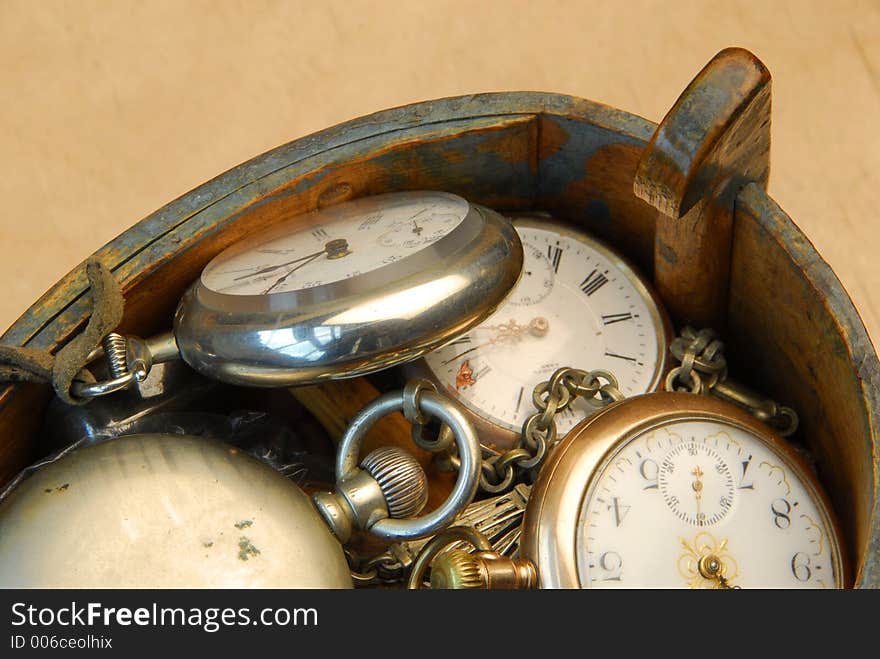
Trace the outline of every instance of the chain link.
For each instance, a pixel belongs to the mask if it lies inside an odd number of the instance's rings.
[[[587,371],[569,367],[557,369],[548,381],[537,384],[532,393],[532,400],[537,411],[524,422],[521,433],[512,447],[504,453],[498,453],[484,447],[479,486],[484,493],[498,494],[508,491],[527,474],[534,474],[542,464],[548,452],[559,439],[555,418],[579,398],[598,409],[624,398],[615,375],[605,370]],[[665,383],[666,390],[714,395],[745,407],[756,417],[774,427],[785,437],[797,429],[798,417],[793,410],[755,393],[729,379],[723,343],[713,330],[685,327],[670,345],[670,352],[681,363],[668,373]],[[431,420],[421,413],[418,398],[423,390],[436,391],[436,387],[426,379],[408,382],[404,391],[404,414],[412,426],[412,439],[421,448],[434,454],[442,468],[457,470],[458,462],[450,430],[447,426],[431,427]],[[360,559],[346,549],[355,586],[398,583],[409,568],[409,562],[387,551],[369,559]],[[732,588],[722,578],[721,587]]]
[[[364,587],[378,585],[388,585],[402,582],[409,567],[409,562],[405,562],[388,551],[383,552],[371,557],[362,557],[349,547],[343,547],[345,556],[348,563],[354,587]]]
[[[532,395],[533,402],[538,411],[527,419],[523,425],[521,434],[514,446],[503,454],[484,459],[480,482],[480,490],[492,494],[498,494],[506,491],[516,483],[524,473],[536,471],[543,462],[549,450],[559,440],[556,422],[557,415],[565,411],[576,399],[582,399],[596,409],[623,398],[617,380],[610,372],[602,370],[588,371],[567,367],[556,370],[549,380],[541,383],[534,388]]]
[[[689,326],[683,328],[679,336],[670,343],[670,352],[682,364],[671,370],[666,378],[665,387],[667,391],[685,391],[697,394],[709,394],[743,407],[760,420],[774,428],[784,437],[792,435],[798,427],[798,417],[795,411],[755,392],[728,378],[727,363],[724,354],[724,345],[713,330],[708,328],[697,330]]]
[[[538,411],[527,419],[517,440],[509,450],[499,454],[484,448],[479,486],[482,491],[491,494],[499,494],[513,487],[524,473],[537,471],[549,450],[559,440],[555,418],[579,398],[597,409],[624,398],[614,374],[604,370],[587,371],[566,367],[554,372],[549,380],[538,384],[532,392],[532,400]],[[404,390],[404,414],[412,426],[412,438],[420,448],[438,455],[439,462],[452,469],[456,468],[457,460],[446,428],[430,430],[430,420],[413,412],[419,409],[418,397],[425,389],[437,391],[433,384],[424,380],[415,380],[407,384]]]
[[[479,485],[481,490],[490,494],[498,494],[508,491],[520,481],[523,474],[537,471],[550,449],[559,439],[556,423],[556,416],[563,412],[577,399],[582,399],[596,409],[623,399],[616,376],[605,370],[587,371],[566,367],[554,372],[550,379],[537,385],[532,392],[532,400],[538,411],[527,419],[515,444],[504,453],[498,453],[484,447]],[[454,452],[454,444],[447,438],[448,428],[430,429],[431,420],[419,413],[418,398],[423,390],[436,391],[435,385],[425,380],[414,380],[405,385],[403,414],[412,425],[412,437],[418,446],[436,455],[438,464],[450,469],[457,469],[458,459]],[[346,553],[354,583],[357,587],[401,582],[411,563],[387,551],[366,560],[347,548]]]

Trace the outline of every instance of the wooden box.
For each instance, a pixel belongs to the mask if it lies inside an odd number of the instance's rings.
[[[495,93],[444,99],[383,111],[286,144],[234,168],[159,209],[95,253],[122,283],[127,301],[122,332],[146,336],[169,328],[176,301],[208,260],[240,236],[316,207],[379,192],[412,189],[443,189],[502,211],[541,209],[580,226],[621,250],[655,281],[677,322],[718,323],[739,378],[799,411],[802,435],[813,453],[842,524],[855,586],[880,587],[880,512],[878,508],[878,428],[880,424],[880,368],[862,322],[836,276],[791,219],[765,192],[768,171],[770,79],[762,65],[748,52],[732,49],[723,51],[697,76],[660,126],[628,113],[575,97],[542,93]],[[77,268],[32,305],[1,339],[4,344],[56,350],[83,328],[91,304],[83,269]],[[6,481],[35,458],[34,436],[52,392],[47,385],[13,385],[0,392],[0,481]]]

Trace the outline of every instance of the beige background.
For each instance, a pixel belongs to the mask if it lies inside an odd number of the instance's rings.
[[[720,49],[731,44],[749,48],[765,62],[774,76],[772,177],[769,191],[808,235],[845,284],[876,342],[880,335],[880,263],[877,258],[880,175],[880,3],[876,0],[803,1],[477,2],[230,2],[43,2],[0,0],[0,246],[0,278],[7,286],[0,307],[0,330],[8,326],[54,282],[104,243],[168,201],[242,161],[279,144],[363,114],[414,101],[480,91],[533,90],[563,92],[606,103],[658,121],[696,72]]]

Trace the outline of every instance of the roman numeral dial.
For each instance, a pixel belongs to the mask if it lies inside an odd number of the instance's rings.
[[[535,411],[530,395],[536,384],[549,378],[555,369],[566,366],[588,369],[606,369],[614,373],[625,396],[650,391],[658,382],[666,344],[665,327],[660,310],[637,274],[622,259],[589,236],[552,221],[520,219],[514,222],[523,243],[525,259],[520,282],[491,318],[461,338],[424,358],[433,377],[473,412],[510,433],[519,432],[525,419]],[[559,433],[564,433],[594,410],[581,400],[557,420]]]

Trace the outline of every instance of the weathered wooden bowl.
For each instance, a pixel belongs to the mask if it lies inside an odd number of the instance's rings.
[[[688,88],[660,126],[639,117],[586,100],[546,93],[498,93],[443,99],[380,112],[286,144],[230,170],[161,208],[95,253],[121,281],[127,301],[122,331],[145,336],[169,328],[177,300],[210,258],[242,235],[305,211],[358,196],[403,189],[444,189],[502,211],[543,209],[584,228],[617,247],[654,279],[677,321],[715,322],[722,328],[728,355],[739,378],[799,411],[802,435],[813,453],[844,529],[854,585],[880,587],[880,525],[878,469],[880,414],[880,367],[862,322],[836,276],[789,217],[765,192],[769,138],[769,74],[746,51],[728,50],[719,54]],[[46,293],[1,337],[4,344],[56,350],[83,328],[91,305],[83,269],[77,268]],[[35,458],[35,433],[52,390],[46,385],[13,385],[0,392],[0,481],[5,481]]]

